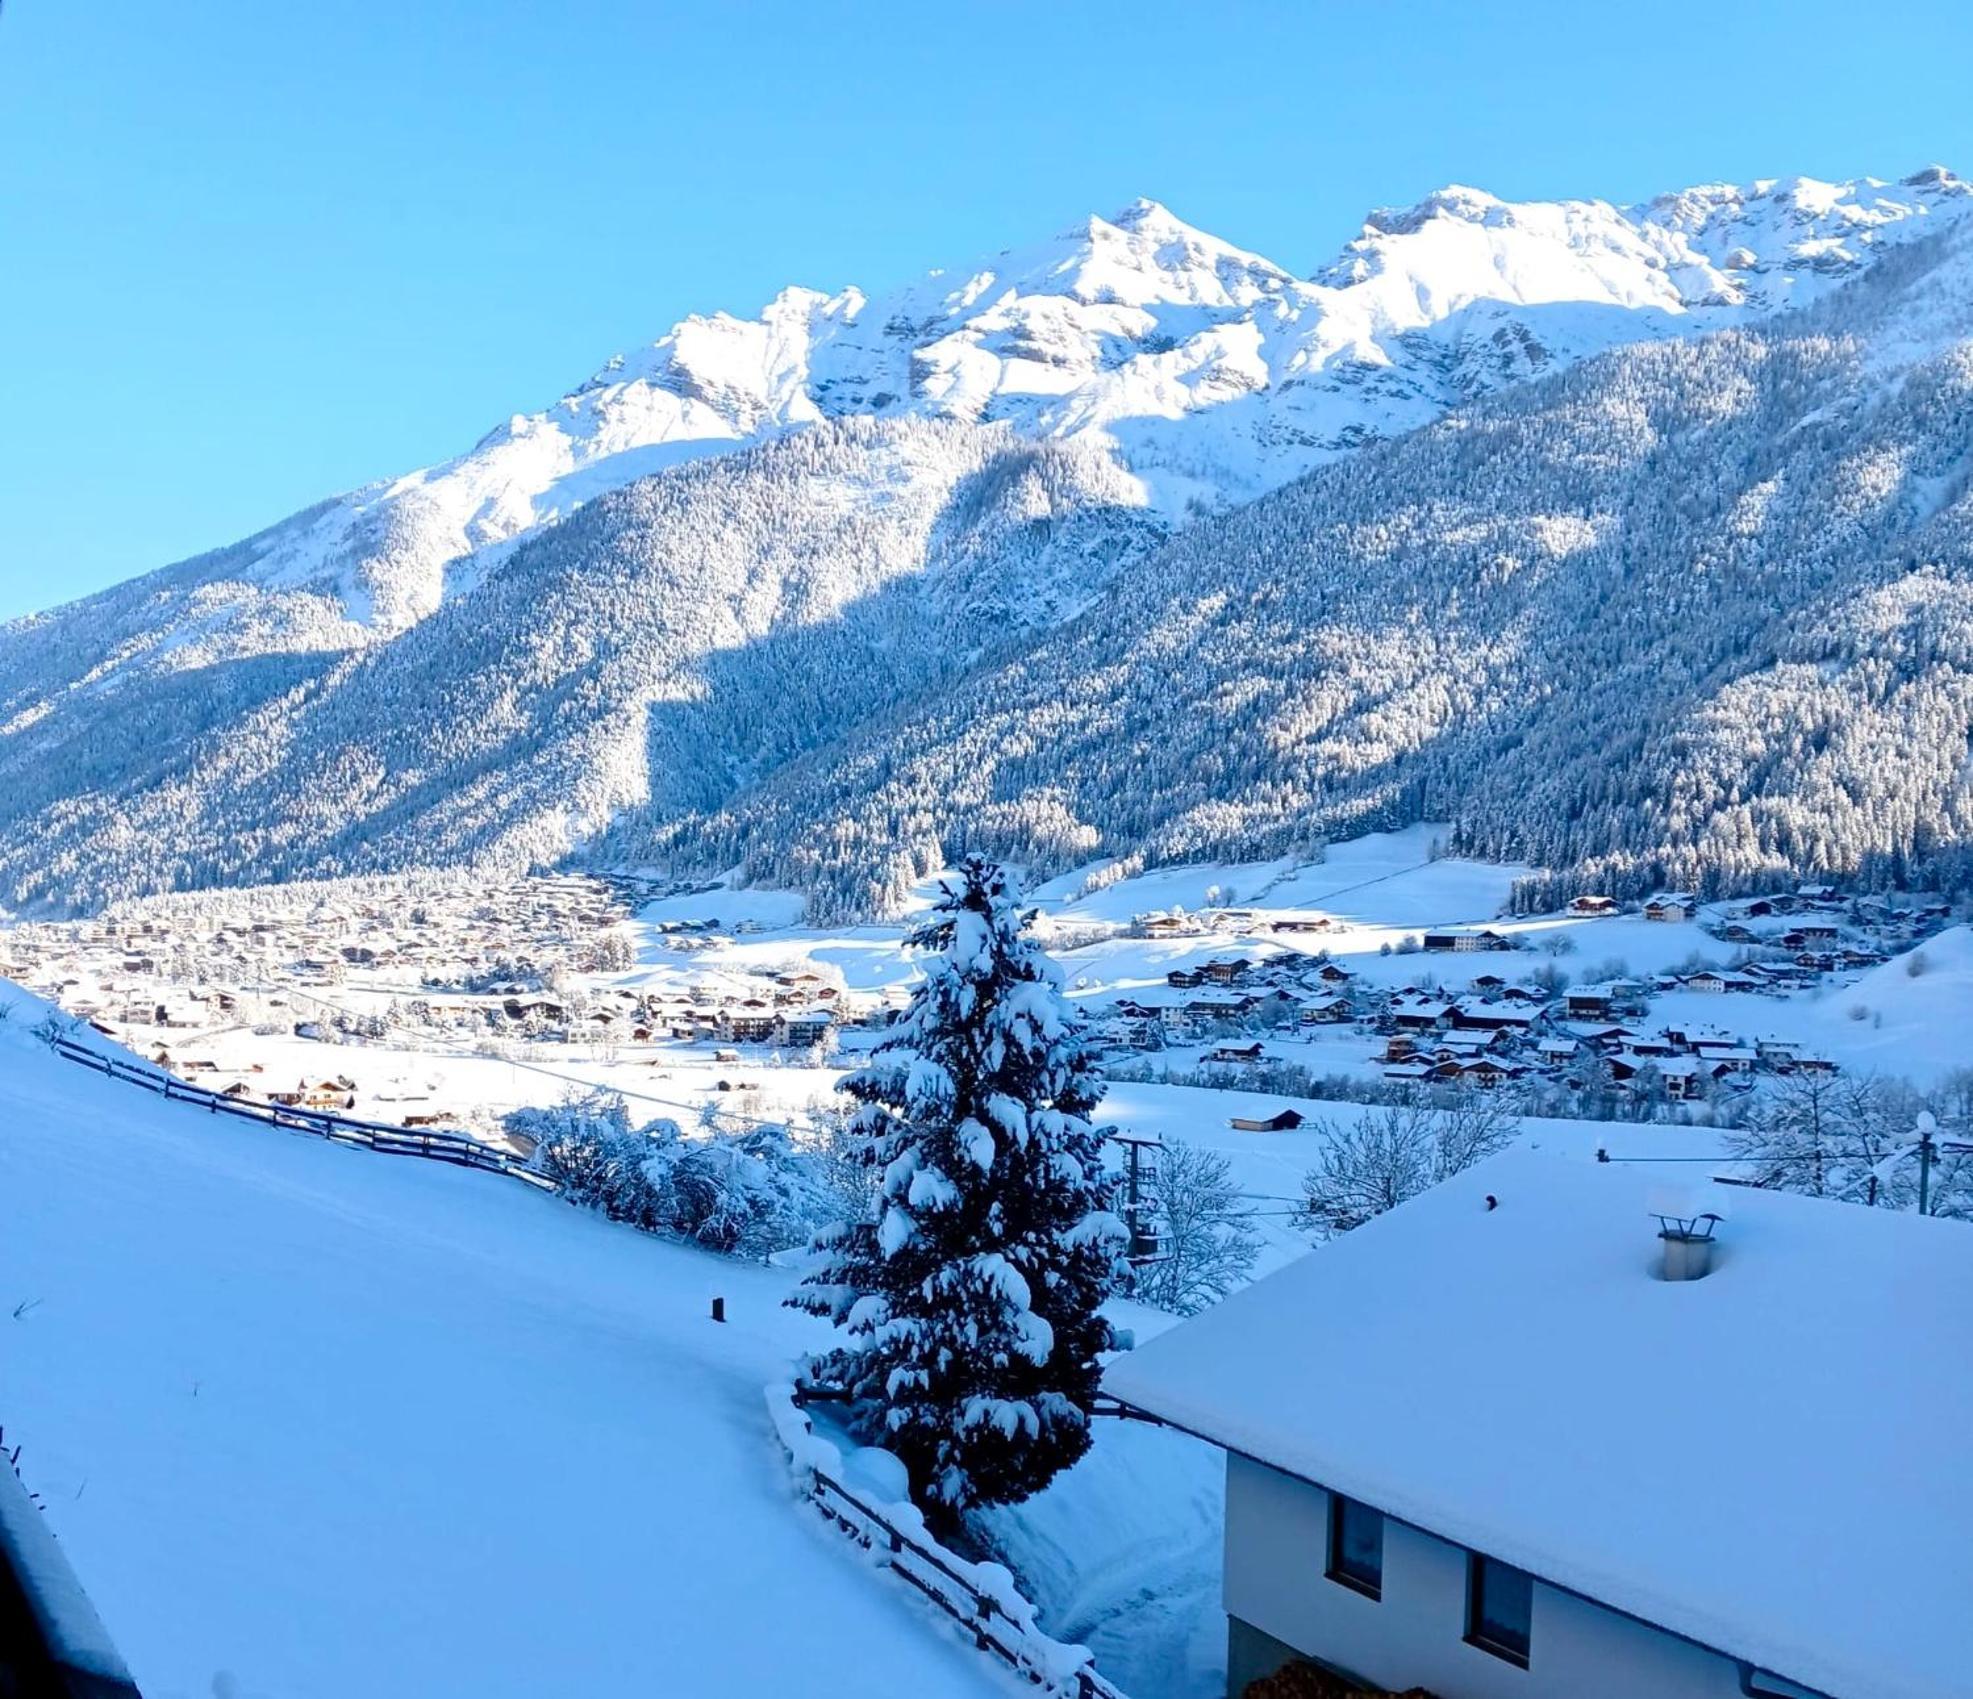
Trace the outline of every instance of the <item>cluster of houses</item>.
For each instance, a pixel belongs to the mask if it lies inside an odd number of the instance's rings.
[[[1099,1035],[1117,1049],[1148,1049],[1238,1033],[1250,1027],[1282,1028],[1346,1023],[1358,1018],[1363,1000],[1353,992],[1358,976],[1330,960],[1285,954],[1262,961],[1233,954],[1168,973],[1166,991],[1121,998],[1097,1024]]]
[[[1833,1070],[1833,1064],[1790,1042],[1746,1039],[1693,1025],[1647,1026],[1645,1017],[1653,991],[1678,988],[1727,989],[1734,977],[1715,970],[1648,981],[1618,980],[1571,988],[1558,995],[1481,973],[1462,994],[1412,984],[1393,990],[1366,985],[1357,974],[1326,958],[1289,955],[1262,961],[1232,954],[1169,973],[1165,992],[1122,997],[1096,1025],[1100,1036],[1117,1051],[1203,1043],[1202,1061],[1223,1067],[1254,1067],[1274,1060],[1260,1032],[1290,1033],[1345,1023],[1374,1040],[1383,1078],[1391,1082],[1461,1083],[1488,1090],[1526,1079],[1543,1079],[1582,1089],[1599,1082],[1636,1093],[1685,1100],[1752,1083],[1752,1075]]]
[[[1750,1086],[1754,1075],[1834,1072],[1834,1064],[1791,1041],[1767,1038],[1751,1042],[1735,1034],[1676,1021],[1654,1028],[1612,1017],[1640,1014],[1642,1004],[1625,999],[1623,986],[1602,985],[1571,991],[1555,1002],[1517,987],[1450,1000],[1432,993],[1408,991],[1394,995],[1379,1025],[1384,1032],[1383,1075],[1387,1080],[1470,1084],[1485,1090],[1528,1077],[1550,1079],[1580,1090],[1600,1081],[1640,1095],[1661,1094],[1677,1102],[1702,1097],[1717,1088]]]
[[[621,882],[580,875],[546,875],[511,880],[421,884],[414,893],[366,894],[360,887],[331,898],[312,893],[309,887],[159,898],[113,910],[97,921],[22,923],[0,931],[0,972],[87,1016],[157,1025],[203,1025],[216,998],[240,999],[244,991],[273,983],[306,988],[372,982],[411,987],[469,985],[497,970],[530,972],[567,959],[572,941],[600,941],[630,910]]]
[[[224,1069],[193,1052],[203,1040],[245,1028],[311,1038],[386,1039],[393,1029],[465,1044],[491,1039],[631,1046],[676,1041],[808,1051],[827,1047],[842,1027],[883,1024],[895,1011],[888,1000],[847,997],[838,979],[807,969],[707,973],[676,989],[610,982],[633,958],[619,926],[645,892],[615,879],[550,874],[492,883],[430,881],[394,894],[354,882],[323,892],[308,887],[155,899],[88,921],[31,923],[0,929],[0,971],[180,1075],[236,1096],[313,1109],[348,1110],[357,1092],[340,1074],[267,1089],[258,1065]],[[674,946],[702,930],[693,923],[677,923]]]

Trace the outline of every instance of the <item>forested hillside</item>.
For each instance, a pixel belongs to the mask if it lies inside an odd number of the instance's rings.
[[[923,422],[842,421],[629,486],[522,544],[476,587],[393,640],[340,654],[251,657],[72,691],[58,714],[18,717],[0,744],[0,879],[11,902],[96,903],[138,891],[484,860],[511,867],[549,863],[594,836],[619,809],[654,795],[676,806],[712,806],[749,777],[975,660],[1027,626],[1065,613],[1160,536],[1107,458],[1082,444],[1018,441],[1006,429]]]
[[[1565,882],[1757,881],[1801,870],[1891,878],[1916,865],[1955,878],[1964,824],[1970,189],[1938,169],[1893,184],[1792,181],[1696,189],[1623,210],[1598,202],[1515,205],[1460,188],[1372,219],[1314,281],[1192,229],[1151,202],[874,299],[792,290],[758,319],[693,319],[453,461],[320,504],[244,542],[0,629],[0,906],[80,908],[147,891],[452,865],[651,864],[801,887],[828,913],[894,909],[913,879],[969,845],[1053,870],[1092,859],[1250,855],[1422,817],[1455,819],[1460,848],[1551,865]]]
[[[972,679],[792,768],[731,808],[653,830],[649,853],[817,890],[829,908],[891,902],[909,879],[966,846],[1054,869],[1108,855],[1163,860],[1274,855],[1307,838],[1451,817],[1461,850],[1550,864],[1586,884],[1631,890],[1662,881],[1738,884],[1795,872],[1956,877],[1973,811],[1967,756],[1973,711],[1973,267],[1964,244],[1910,251],[1823,306],[1762,329],[1621,350],[1323,470],[1230,516],[1193,527],[1130,573],[1088,614]]]

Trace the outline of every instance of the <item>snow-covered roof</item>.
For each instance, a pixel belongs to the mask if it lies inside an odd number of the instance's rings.
[[[1233,1449],[1813,1689],[1883,1699],[1964,1699],[1973,1667],[1973,1614],[1965,1609],[1965,1578],[1973,1561],[1973,1471],[1962,1464],[1973,1426],[1973,1355],[1964,1348],[1973,1302],[1973,1230],[1959,1223],[1703,1183],[1693,1207],[1727,1215],[1715,1272],[1693,1283],[1656,1280],[1652,1180],[1632,1169],[1513,1151],[1489,1161],[1296,1262],[1113,1363],[1105,1388],[1126,1402]]]

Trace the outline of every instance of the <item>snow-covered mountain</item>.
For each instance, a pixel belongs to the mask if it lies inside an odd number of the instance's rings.
[[[1869,343],[1886,370],[1922,360],[1963,333],[1952,311],[1928,320],[1928,297],[1885,309],[1856,285],[1914,239],[1952,230],[1973,206],[1973,187],[1936,168],[1895,183],[1787,181],[1694,189],[1625,209],[1594,201],[1515,205],[1459,187],[1372,218],[1340,257],[1308,279],[1195,229],[1151,202],[879,296],[789,289],[756,318],[691,318],[537,413],[515,416],[458,459],[329,500],[244,541],[0,631],[0,900],[89,901],[125,890],[496,855],[527,860],[579,849],[621,816],[623,846],[682,813],[710,818],[783,765],[1026,643],[1034,632],[1127,594],[1157,600],[1160,568],[1136,566],[1159,537],[1216,518],[1317,469],[1616,347],[1798,317],[1824,300],[1889,314]]]
[[[1762,884],[1802,873],[1966,884],[1973,867],[1973,231],[1908,247],[1823,301],[1749,329],[1620,349],[1475,404],[1178,534],[1076,619],[770,777],[715,812],[627,815],[614,827],[614,852],[803,886],[839,913],[901,889],[960,849],[978,849],[1052,872],[1110,858],[1159,862],[1262,859],[1371,829],[1449,818],[1458,850],[1560,869],[1559,890]]]
[[[457,458],[329,500],[221,553],[188,563],[156,589],[184,602],[180,639],[197,655],[347,645],[403,629],[479,579],[521,537],[603,493],[683,461],[831,418],[912,416],[1010,424],[1025,436],[1097,437],[1142,484],[1142,501],[1170,517],[1250,498],[1366,441],[1402,433],[1473,397],[1628,341],[1715,329],[1803,302],[1864,269],[1882,248],[1958,220],[1973,206],[1973,186],[1936,167],[1896,183],[1787,180],[1691,189],[1627,209],[1596,201],[1511,204],[1470,188],[1448,187],[1406,210],[1375,212],[1344,253],[1309,279],[1194,228],[1150,200],[974,263],[940,269],[884,295],[788,288],[755,317],[689,317],[650,345],[620,356],[547,409],[510,418]],[[243,610],[235,585],[264,592]]]

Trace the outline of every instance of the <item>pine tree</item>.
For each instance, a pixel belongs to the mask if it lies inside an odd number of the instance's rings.
[[[971,856],[947,882],[931,917],[907,942],[936,954],[901,1023],[845,1088],[858,1101],[856,1157],[880,1179],[870,1217],[826,1232],[818,1243],[828,1259],[789,1302],[835,1321],[848,1340],[812,1364],[813,1378],[844,1387],[858,1436],[899,1455],[926,1507],[947,1512],[1027,1498],[1086,1452],[1100,1353],[1112,1340],[1098,1308],[1118,1283],[1125,1228],[1111,1211],[1102,1132],[1090,1122],[1102,1089],[1060,993],[1059,972],[1027,936],[1011,883],[1001,868]]]

